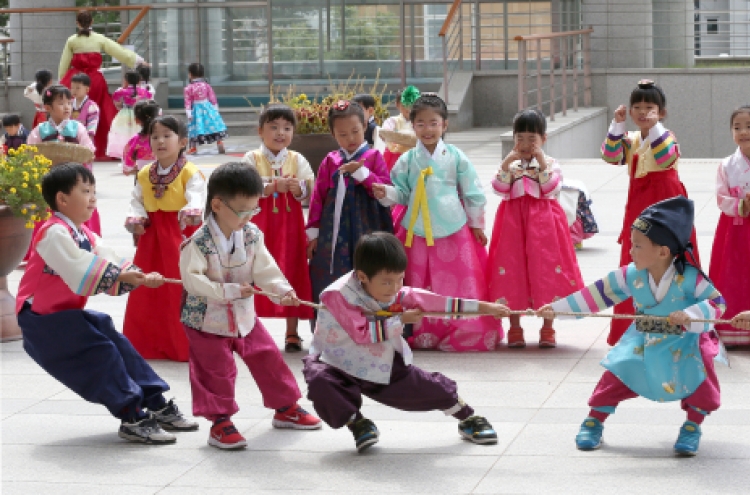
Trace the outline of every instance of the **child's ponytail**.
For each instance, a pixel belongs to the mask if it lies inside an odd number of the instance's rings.
[[[139,134],[142,136],[147,136],[152,123],[161,113],[161,109],[157,103],[153,99],[143,100],[136,103],[134,107],[134,117],[141,122],[141,130]]]
[[[129,86],[132,86],[133,90],[132,97],[136,97],[138,93],[138,86],[140,82],[141,78],[140,73],[136,70],[130,70],[126,72],[125,79]]]
[[[35,87],[38,94],[42,95],[43,90],[49,85],[52,79],[52,73],[47,69],[39,69],[35,74],[36,85]]]

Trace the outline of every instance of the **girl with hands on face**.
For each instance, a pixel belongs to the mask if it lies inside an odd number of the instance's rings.
[[[678,175],[677,169],[680,154],[675,135],[660,122],[667,116],[666,97],[664,91],[651,80],[641,80],[631,93],[628,107],[621,105],[615,110],[613,120],[601,149],[602,159],[612,165],[624,165],[628,167],[630,184],[622,228],[618,241],[621,245],[620,267],[632,262],[631,255],[630,228],[633,222],[642,211],[651,205],[663,200],[680,195],[687,197],[687,192]],[[633,320],[626,319],[612,319],[608,343],[614,346]],[[633,307],[628,302],[615,306],[615,314],[633,314]],[[627,115],[637,127],[636,131],[626,132]],[[693,232],[692,241],[695,257],[699,260],[697,240]]]
[[[496,215],[486,272],[489,277],[489,299],[505,303],[513,310],[525,310],[530,304],[537,305],[545,304],[583,286],[582,280],[564,211],[556,198],[562,185],[562,176],[558,162],[544,153],[542,147],[546,140],[546,118],[538,110],[525,110],[516,115],[513,126],[515,146],[503,161],[496,177],[492,182],[493,189],[503,200]],[[520,316],[514,315],[509,318],[508,346],[514,348],[525,347],[524,331],[520,324]],[[556,340],[551,318],[545,318],[539,340],[540,347],[556,347]]]

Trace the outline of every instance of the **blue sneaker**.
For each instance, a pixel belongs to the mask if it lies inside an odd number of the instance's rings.
[[[575,440],[577,448],[585,451],[598,449],[602,444],[603,425],[598,419],[591,417],[587,417],[583,422]]]
[[[674,450],[677,455],[690,456],[694,456],[697,454],[701,436],[702,435],[700,426],[692,421],[686,421],[680,429],[678,438],[674,446]]]
[[[366,418],[361,418],[352,425],[351,426],[351,430],[353,434],[358,452],[362,452],[371,446],[378,442],[379,432],[375,424],[370,420]]]
[[[497,443],[498,440],[496,432],[486,418],[479,416],[472,416],[460,422],[458,426],[459,433],[462,437],[471,441],[477,444],[488,444]]]

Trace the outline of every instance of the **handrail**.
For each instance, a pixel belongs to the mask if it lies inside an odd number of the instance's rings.
[[[583,70],[583,77],[584,107],[590,107],[592,98],[591,75],[590,37],[594,30],[590,27],[586,29],[562,32],[541,33],[514,37],[518,44],[518,107],[519,111],[529,108],[528,95],[531,90],[527,90],[527,63],[529,50],[527,44],[530,40],[536,42],[536,80],[536,108],[541,111],[543,106],[547,102],[542,100],[543,89],[549,89],[549,119],[555,121],[556,88],[555,69],[560,67],[562,78],[562,94],[561,99],[563,116],[567,114],[568,89],[567,77],[569,69],[572,69],[573,86],[572,93],[574,110],[578,112],[578,53],[582,54]],[[542,52],[541,45],[543,40],[549,40],[549,67],[546,71],[549,77],[549,86],[542,87]],[[569,54],[569,39],[576,40],[578,36],[582,37],[580,50],[574,46]],[[568,62],[573,59],[572,65]]]
[[[440,37],[445,37],[452,21],[457,11],[461,7],[462,0],[454,0],[454,1],[447,15],[439,34]]]
[[[558,32],[537,34],[525,35],[519,35],[514,38],[515,41],[524,41],[537,40],[550,39],[562,37],[586,34],[590,34],[594,32],[593,28],[572,31]]]
[[[116,41],[121,44],[125,42],[134,29],[147,14],[151,8],[150,6],[102,6],[100,7],[85,7],[87,8],[75,7],[45,8],[16,8],[0,9],[0,13],[5,14],[32,14],[62,12],[78,12],[82,10],[97,11],[140,11],[136,17],[129,24]]]

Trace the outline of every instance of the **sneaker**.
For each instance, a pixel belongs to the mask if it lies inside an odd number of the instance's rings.
[[[218,141],[217,144],[218,153],[221,154],[225,154],[225,149],[224,145],[222,141]]]
[[[197,152],[197,148],[195,147],[191,147],[187,152],[186,154],[191,155],[195,155]]]
[[[362,452],[378,442],[379,436],[379,432],[375,424],[370,420],[366,418],[361,418],[351,425],[350,428],[353,434],[358,452]]]
[[[540,331],[539,348],[552,348],[556,347],[555,330],[550,327],[543,327]]]
[[[287,428],[305,430],[320,429],[322,426],[322,421],[318,418],[307,411],[297,404],[282,413],[277,411],[272,420],[272,425],[276,428]]]
[[[149,444],[171,444],[176,442],[176,437],[172,434],[165,431],[161,428],[153,414],[135,423],[122,422],[118,434],[122,438],[133,442],[137,442]]]
[[[199,425],[196,421],[192,421],[185,418],[176,405],[173,400],[170,400],[165,407],[157,411],[152,411],[157,421],[162,428],[166,430],[181,431],[193,431],[198,430]]]
[[[524,331],[522,327],[511,327],[508,332],[507,339],[507,344],[509,348],[524,348],[526,345],[524,338]]]
[[[299,335],[293,334],[295,335],[286,335],[285,340],[285,352],[291,353],[295,352],[299,352],[303,350],[302,344],[303,340]]]
[[[603,424],[598,419],[591,417],[587,417],[583,422],[575,440],[577,448],[584,451],[593,450],[600,448],[602,444]]]
[[[487,420],[486,418],[479,416],[472,416],[460,422],[458,427],[459,433],[462,437],[471,441],[477,444],[486,444],[497,443],[497,435],[491,424]]]
[[[211,429],[208,441],[208,445],[216,447],[220,449],[231,450],[245,448],[247,445],[247,441],[238,431],[235,426],[229,418],[225,418],[215,422]]]
[[[690,421],[686,421],[680,429],[678,438],[674,446],[674,450],[676,454],[686,456],[694,456],[697,454],[701,436],[702,434],[700,426],[694,422]]]

